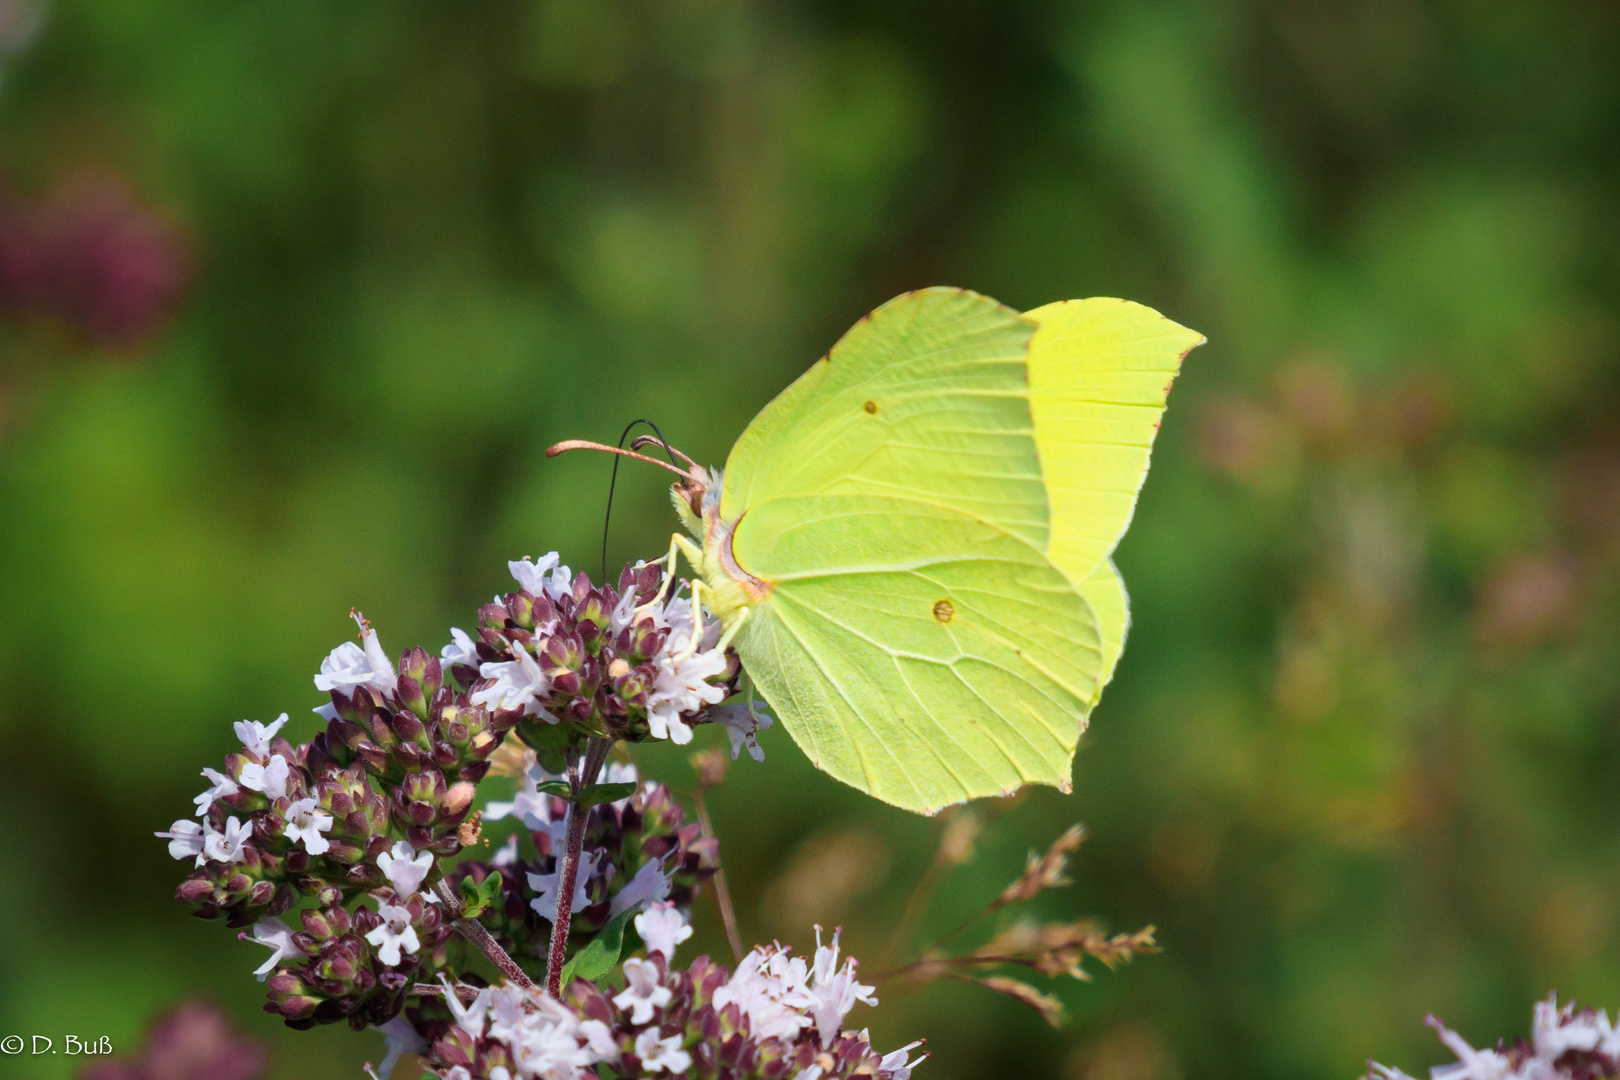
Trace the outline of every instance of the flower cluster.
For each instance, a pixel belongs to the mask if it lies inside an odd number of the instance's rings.
[[[525,741],[544,748],[556,737],[535,727],[570,721],[577,732],[635,742],[651,738],[690,743],[694,723],[719,722],[730,728],[734,755],[745,742],[758,759],[754,725],[771,722],[746,707],[720,707],[736,691],[741,667],[734,653],[719,650],[720,623],[683,596],[664,598],[658,565],[634,565],[623,570],[617,587],[593,587],[587,574],[574,575],[553,552],[537,561],[526,559],[508,564],[520,590],[497,597],[479,611],[477,641],[458,628],[442,655],[463,683],[482,678],[472,698],[474,704],[523,716]]]
[[[1434,1080],[1592,1080],[1620,1076],[1620,1030],[1611,1024],[1605,1012],[1598,1010],[1578,1010],[1573,1002],[1560,1007],[1554,994],[1534,1007],[1531,1038],[1506,1047],[1499,1042],[1496,1049],[1476,1049],[1431,1015],[1426,1022],[1436,1030],[1442,1043],[1457,1056],[1457,1062],[1430,1070]],[[1371,1062],[1367,1080],[1414,1080],[1403,1071]]]
[[[466,967],[449,946],[456,930],[476,947],[537,978],[546,973],[553,922],[568,925],[563,956],[578,951],[614,919],[666,898],[685,910],[718,863],[717,841],[704,838],[664,786],[641,782],[630,765],[609,765],[604,776],[585,775],[586,744],[602,749],[616,739],[690,739],[694,724],[724,721],[731,732],[734,756],[768,718],[720,704],[737,689],[737,658],[718,648],[719,625],[682,598],[664,599],[657,566],[627,567],[616,591],[573,575],[552,556],[509,564],[521,587],[481,610],[477,642],[458,629],[438,657],[416,647],[392,659],[365,618],[356,615],[359,641],[340,644],[322,662],[313,683],[329,700],[316,709],[325,729],[297,746],[283,735],[287,714],[268,724],[245,720],[234,726],[241,747],[203,774],[209,785],[195,800],[195,813],[162,832],[172,856],[193,865],[176,896],[202,918],[222,918],[272,953],[256,973],[268,990],[266,1009],[296,1028],[346,1020],[354,1027],[415,1028],[402,1013],[417,983]],[[487,860],[448,861],[482,838],[474,797],[497,752],[527,762],[525,784],[512,801],[488,806],[490,820],[518,817],[525,831]],[[558,911],[567,844],[573,843],[571,920]],[[516,846],[527,835],[533,855]]]
[[[634,766],[613,764],[606,769],[605,783],[637,786],[627,797],[586,808],[581,862],[571,906],[570,939],[575,947],[583,945],[613,918],[652,901],[669,900],[682,910],[689,909],[702,882],[712,876],[719,864],[718,841],[702,837],[699,824],[686,822],[685,812],[665,785],[640,780]],[[557,780],[533,762],[526,771],[524,786],[510,802],[490,802],[483,815],[486,822],[518,817],[537,852],[533,859],[520,856],[517,834],[489,860],[462,860],[447,875],[452,885],[483,883],[492,873],[501,873],[501,898],[481,918],[500,945],[537,978],[545,970],[543,957],[556,909],[560,861],[571,803],[540,790],[540,784]]]
[[[293,966],[281,966],[268,980],[265,1010],[281,1016],[291,1028],[305,1028],[346,1019],[355,1029],[386,1024],[402,1010],[410,987],[426,969],[443,968],[446,958],[443,947],[452,934],[438,906],[419,896],[384,900],[376,911],[362,905],[352,915],[342,906],[301,911],[303,930],[295,933],[278,919],[264,919],[254,926],[252,940],[273,948],[272,956],[260,973],[285,960],[302,961]]]
[[[224,915],[234,927],[288,911],[300,897],[312,897],[329,908],[370,890],[388,889],[404,900],[421,888],[439,857],[458,854],[463,844],[461,826],[471,810],[476,783],[488,772],[488,759],[515,720],[472,705],[466,692],[444,684],[440,661],[418,648],[407,651],[395,665],[384,654],[375,631],[359,618],[363,647],[346,642],[325,659],[314,683],[332,699],[316,711],[328,720],[325,731],[296,748],[279,734],[287,714],[268,725],[245,720],[235,724],[242,748],[226,756],[224,771],[203,769],[210,786],[195,799],[198,821],[178,820],[163,834],[175,859],[194,858],[196,869],[176,893],[205,919]]]
[[[648,947],[647,956],[625,960],[623,989],[602,988],[580,979],[569,985],[562,1001],[507,985],[477,989],[445,985],[445,1001],[455,1020],[427,1051],[427,1060],[444,1080],[572,1080],[589,1076],[588,1069],[605,1065],[617,1076],[681,1075],[732,1080],[832,1080],[855,1076],[908,1080],[917,1062],[907,1060],[916,1043],[884,1056],[873,1050],[865,1033],[843,1029],[844,1020],[856,1003],[877,1004],[870,987],[858,983],[853,958],[840,963],[836,934],[830,945],[819,945],[813,962],[808,964],[779,945],[755,949],[732,972],[702,956],[684,970],[670,966],[677,945],[692,933],[677,910],[666,901],[635,917],[636,930]]]

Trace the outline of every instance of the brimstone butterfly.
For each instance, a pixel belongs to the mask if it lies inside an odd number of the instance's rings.
[[[931,288],[898,296],[864,318],[747,426],[720,473],[691,466],[673,490],[677,510],[696,543],[676,534],[670,560],[681,549],[699,573],[702,604],[719,618],[750,679],[812,762],[836,778],[897,806],[922,813],[1037,782],[1068,790],[1076,743],[1121,653],[1128,624],[1128,596],[1109,557],[1130,521],[1172,380],[1187,352],[1205,339],[1146,307],[1116,298],[1057,302],[1023,314],[965,289]]]

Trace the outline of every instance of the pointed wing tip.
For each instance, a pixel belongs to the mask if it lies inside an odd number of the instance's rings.
[[[1042,315],[1052,309],[1058,309],[1081,304],[1111,304],[1126,308],[1134,308],[1146,312],[1168,324],[1175,331],[1188,335],[1193,339],[1180,351],[1178,359],[1185,359],[1186,355],[1199,346],[1207,343],[1207,338],[1201,333],[1175,321],[1157,309],[1140,302],[1120,297],[1103,296],[1099,297],[1076,298],[1054,301],[1022,313],[1040,323]]]

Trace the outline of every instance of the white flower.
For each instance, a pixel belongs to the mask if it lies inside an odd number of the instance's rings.
[[[602,1058],[587,1045],[602,1034],[584,1028],[578,1014],[538,991],[523,992],[503,985],[493,994],[491,1036],[509,1046],[519,1076],[539,1080],[572,1080],[580,1075],[580,1071]],[[489,1078],[496,1080],[494,1069]]]
[[[808,993],[816,1000],[811,1009],[824,1048],[830,1046],[841,1028],[843,1020],[857,1002],[873,1006],[879,1002],[871,996],[874,986],[858,984],[855,978],[857,964],[853,958],[846,958],[841,969],[838,964],[839,945],[838,940],[840,931],[835,930],[830,946],[822,946],[820,940],[821,928],[816,926],[817,948]]]
[[[638,958],[631,958],[624,962],[623,969],[627,982],[626,988],[613,999],[615,1005],[631,1013],[630,1022],[635,1025],[647,1024],[652,1018],[655,1010],[668,1004],[673,993],[661,983],[661,974],[657,966]]]
[[[270,741],[287,722],[288,714],[284,712],[268,726],[255,721],[242,720],[234,724],[235,732],[249,754],[256,758],[265,758],[270,752]]]
[[[671,902],[661,902],[652,905],[633,919],[636,931],[651,953],[661,953],[667,961],[672,960],[677,946],[692,936],[693,930],[684,920],[679,910]]]
[[[364,650],[354,643],[345,641],[334,649],[321,663],[320,672],[313,678],[317,689],[329,692],[335,690],[349,696],[358,686],[369,686],[376,676],[367,660]]]
[[[467,633],[458,628],[451,627],[452,642],[441,649],[440,657],[445,665],[463,665],[477,668],[480,664],[476,643]]]
[[[668,1071],[675,1073],[683,1072],[690,1068],[692,1061],[690,1054],[681,1049],[682,1037],[679,1033],[660,1040],[658,1028],[648,1028],[638,1035],[634,1045],[634,1051],[644,1069],[653,1072]]]
[[[524,991],[509,984],[504,983],[492,989],[488,1018],[490,1037],[498,1041],[511,1043],[528,1017],[526,1006],[528,998]]]
[[[1533,1011],[1532,1042],[1538,1056],[1553,1062],[1569,1051],[1592,1053],[1606,1046],[1610,1055],[1615,1051],[1617,1039],[1606,1014],[1589,1010],[1576,1015],[1572,1004],[1560,1009],[1553,995],[1547,1000],[1536,1004]]]
[[[671,877],[663,872],[661,858],[644,862],[634,877],[612,897],[609,918],[651,901],[663,900],[670,895]]]
[[[272,801],[285,797],[287,793],[287,783],[290,773],[290,766],[285,758],[278,754],[270,757],[269,762],[263,765],[252,761],[244,763],[240,771],[239,779],[241,786],[262,793]]]
[[[636,783],[640,780],[638,771],[633,763],[620,763],[610,762],[606,766],[600,782],[606,784]],[[629,796],[613,801],[609,805],[616,810],[621,811],[628,807],[630,800],[634,795],[634,791]]]
[[[610,1029],[606,1023],[594,1020],[583,1020],[578,1025],[577,1033],[586,1040],[586,1046],[600,1061],[613,1062],[619,1058],[619,1049]]]
[[[550,796],[539,791],[539,785],[544,782],[561,779],[561,776],[549,773],[537,763],[526,769],[524,787],[515,794],[512,801],[493,801],[487,804],[482,819],[487,822],[499,821],[515,813],[529,830],[541,831],[552,822]]]
[[[480,989],[472,1002],[464,1004],[445,976],[440,973],[439,980],[445,989],[445,1002],[455,1018],[455,1023],[473,1039],[477,1040],[482,1037],[485,1026],[485,1017],[491,1001],[491,988],[485,987]]]
[[[757,1039],[777,1038],[792,1042],[810,1022],[804,1011],[815,1006],[818,999],[810,994],[806,986],[808,971],[804,960],[790,956],[785,946],[774,945],[757,947],[743,958],[728,982],[715,991],[712,1003],[718,1012],[734,1002],[749,1019],[752,1032]]]
[[[771,727],[775,720],[769,715],[759,711],[750,702],[712,706],[708,711],[709,718],[725,727],[730,741],[732,758],[736,761],[742,748],[746,745],[751,756],[755,761],[762,762],[765,756],[756,739],[757,730]]]
[[[561,871],[560,866],[550,874],[527,874],[527,881],[531,888],[537,891],[537,895],[530,905],[537,914],[549,921],[555,921],[558,907],[558,894]],[[588,904],[586,888],[589,879],[594,872],[596,863],[603,852],[595,849],[581,854],[570,907],[572,911],[580,910]]]
[[[1458,1057],[1457,1062],[1430,1070],[1434,1080],[1573,1080],[1578,1076],[1610,1076],[1620,1072],[1620,1036],[1603,1011],[1586,1010],[1576,1013],[1574,1003],[1559,1007],[1554,994],[1535,1006],[1530,1043],[1504,1051],[1474,1049],[1470,1044],[1431,1015],[1426,1022],[1435,1029],[1442,1042]],[[1413,1080],[1401,1070],[1371,1063],[1368,1076],[1380,1080]],[[1581,1058],[1578,1065],[1561,1060],[1572,1052]]]
[[[698,649],[688,652],[692,641],[691,603],[684,598],[675,598],[654,614],[657,624],[670,627],[670,633],[654,661],[656,673],[647,704],[650,733],[656,738],[668,738],[677,744],[688,744],[692,738],[691,728],[681,719],[682,715],[721,703],[727,695],[726,688],[708,683],[710,678],[723,674],[727,665],[724,654],[716,648],[720,634],[720,622],[706,616]]]
[[[489,1070],[489,1080],[580,1080],[586,1068],[601,1061],[617,1062],[620,1054],[607,1024],[582,1018],[577,1011],[535,989],[523,990],[506,983],[488,990],[487,1038],[498,1043],[511,1055],[513,1069],[497,1066]]]
[[[251,933],[245,932],[238,935],[239,939],[251,941],[272,948],[272,955],[254,973],[259,981],[263,982],[282,959],[301,955],[300,951],[292,941],[294,930],[278,918],[264,916],[259,919],[251,929]]]
[[[506,842],[494,852],[490,860],[490,864],[497,869],[505,869],[515,863],[518,858],[518,836],[514,833],[508,837]]]
[[[908,1061],[909,1052],[922,1044],[921,1041],[914,1041],[882,1057],[879,1067],[880,1076],[887,1075],[888,1080],[911,1080],[911,1071],[927,1059],[926,1053],[913,1061]]]
[[[411,920],[411,913],[407,908],[397,905],[383,904],[378,911],[383,923],[366,934],[366,940],[377,948],[378,957],[386,966],[393,967],[400,963],[402,949],[409,954],[418,953],[419,941]]]
[[[558,721],[540,706],[539,699],[550,691],[550,681],[534,659],[520,642],[511,641],[511,648],[516,660],[481,664],[479,670],[482,678],[493,681],[491,685],[477,691],[471,697],[472,704],[498,710],[521,709],[525,715],[540,715],[552,724]]]
[[[377,856],[376,862],[400,896],[407,898],[419,890],[422,882],[432,869],[434,862],[433,852],[426,850],[417,853],[409,842],[401,840],[395,843],[391,852],[385,851]]]
[[[824,1073],[823,1067],[818,1064],[812,1064],[807,1068],[794,1074],[793,1080],[820,1080]]]
[[[200,866],[203,861],[204,837],[204,828],[202,824],[186,819],[180,819],[173,823],[170,830],[166,832],[156,832],[154,836],[170,839],[169,852],[173,858],[181,860],[196,857],[196,865]]]
[[[211,768],[204,768],[200,773],[214,785],[193,799],[196,806],[195,816],[205,816],[215,800],[237,794],[240,788],[232,779]]]
[[[322,663],[320,673],[314,679],[317,690],[335,691],[351,696],[357,687],[365,686],[385,696],[392,696],[397,687],[397,671],[381,647],[378,636],[359,614],[355,613],[354,618],[360,626],[363,648],[347,641],[334,649]]]
[[[230,863],[234,863],[244,860],[242,849],[251,836],[252,830],[251,824],[243,823],[234,816],[230,816],[223,831],[215,831],[211,824],[207,826],[204,838],[203,857],[209,860]]]
[[[635,764],[628,762],[623,763],[609,762],[606,766],[601,782],[607,784],[634,783],[639,780],[639,774]]]
[[[289,839],[302,842],[307,853],[313,856],[325,853],[330,847],[330,843],[322,833],[330,831],[333,826],[333,816],[319,810],[317,800],[307,797],[293,803],[287,808],[284,835]]]
[[[535,560],[526,558],[508,563],[509,570],[522,589],[537,598],[547,594],[547,574],[559,565],[560,559],[558,553],[553,551]]]
[[[428,1049],[428,1042],[416,1030],[405,1015],[401,1014],[376,1029],[385,1036],[387,1050],[383,1061],[374,1075],[378,1080],[388,1080],[393,1069],[405,1054],[420,1054]]]
[[[558,565],[551,573],[545,583],[546,593],[551,600],[555,601],[572,594],[573,586],[573,576],[569,567],[565,565]]]
[[[636,603],[636,591],[632,588],[624,593],[610,614],[609,632],[615,635],[620,631],[629,626],[635,621]]]

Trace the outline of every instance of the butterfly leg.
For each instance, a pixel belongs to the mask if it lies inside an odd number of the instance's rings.
[[[685,554],[694,571],[698,571],[701,565],[702,550],[681,533],[673,533],[671,539],[671,544],[666,557],[657,561],[660,565],[668,561],[660,587],[654,598],[636,608],[637,612],[649,609],[666,601],[672,583],[676,580],[677,554]]]
[[[700,596],[701,591],[709,591],[700,579],[694,579],[690,584],[691,592],[692,629],[688,645],[675,656],[677,660],[683,661],[693,656],[698,649],[703,633],[702,617],[703,611]]]

